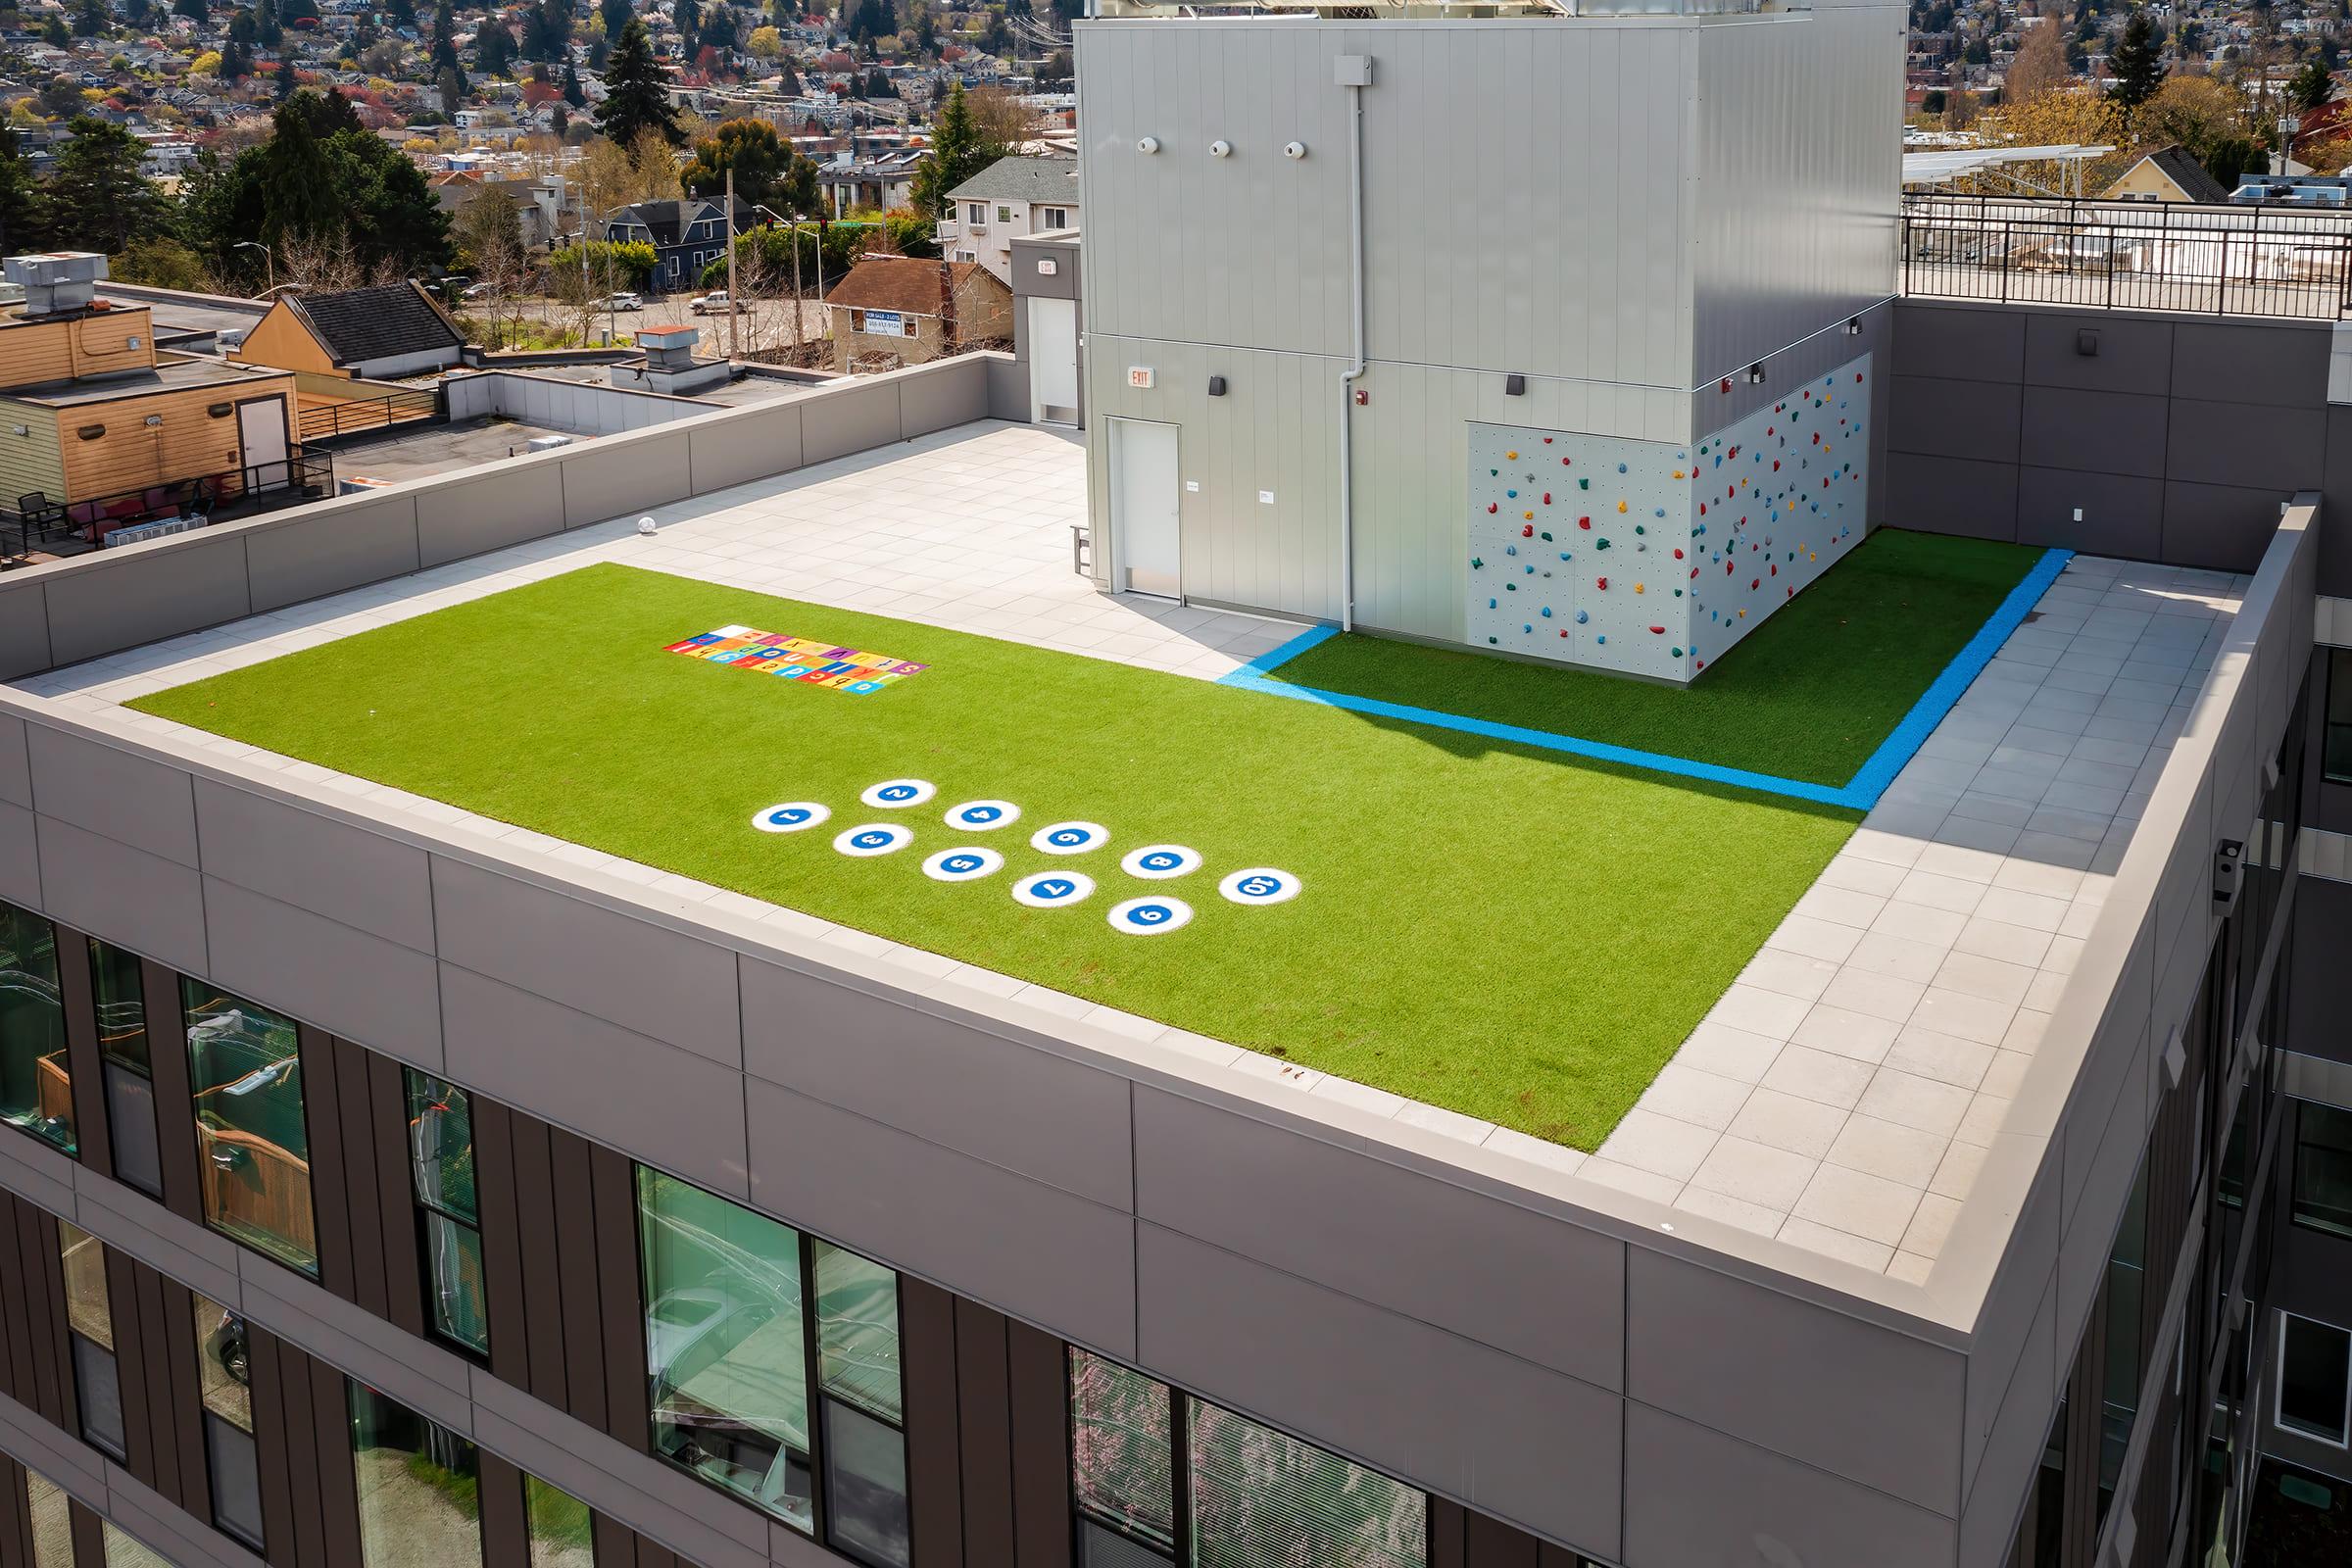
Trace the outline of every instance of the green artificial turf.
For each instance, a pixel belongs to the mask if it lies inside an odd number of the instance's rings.
[[[1831,786],[1844,785],[2039,558],[2039,549],[1881,528],[1683,690],[1606,674],[1359,635],[1332,637],[1268,673],[1274,680]]]
[[[1856,813],[1614,767],[1094,660],[604,564],[139,700],[147,711],[1589,1151],[1600,1142],[1852,830]],[[849,695],[670,654],[663,645],[730,623],[835,642],[932,667],[882,692]],[[1190,927],[1147,938],[1112,931],[1106,908],[1145,891],[1174,894],[1197,910]],[[1301,897],[1274,907],[1237,907],[1216,894],[1221,875],[1252,864],[1285,867],[1304,880]],[[1010,901],[1014,878],[1044,868],[1085,870],[1100,886],[1086,904],[1041,912]],[[972,884],[930,882],[917,862],[960,841],[1002,849],[1005,869]],[[1203,869],[1177,881],[1138,882],[1119,871],[1120,854],[1154,841],[1201,851]],[[1106,824],[1109,849],[1064,859],[1029,848],[1034,828],[1068,817]],[[877,819],[914,827],[910,849],[865,860],[833,852],[834,831]],[[750,826],[758,808],[797,798],[828,803],[834,817],[814,832],[768,836]],[[897,813],[859,807],[861,788],[903,774],[936,781],[936,802]],[[975,836],[944,825],[948,806],[1002,797],[1024,808],[1016,826]]]

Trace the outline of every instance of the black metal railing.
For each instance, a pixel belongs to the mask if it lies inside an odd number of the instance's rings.
[[[358,431],[379,429],[392,424],[435,417],[440,411],[437,393],[427,389],[403,389],[380,396],[324,403],[306,401],[296,420],[299,438],[304,441],[326,439]]]
[[[285,459],[191,478],[71,501],[52,501],[38,495],[22,497],[14,506],[0,506],[0,567],[23,564],[35,549],[55,544],[82,548],[103,547],[111,537],[128,529],[144,529],[181,518],[199,525],[221,517],[325,498],[335,491],[331,457],[296,452]]]
[[[2329,319],[2352,315],[2352,211],[2276,206],[2023,199],[1927,194],[1904,197],[1901,223],[1901,286],[1908,295],[2101,308]]]

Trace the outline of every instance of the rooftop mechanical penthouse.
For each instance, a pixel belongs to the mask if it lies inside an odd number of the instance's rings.
[[[1645,18],[1113,20],[1079,24],[1086,232],[1013,247],[1019,346],[0,574],[0,1564],[969,1568],[2072,1565],[2293,1561],[2280,1543],[2340,1520],[2352,1369],[2352,1056],[2338,1025],[2351,875],[2352,562],[2328,536],[2351,498],[2328,325],[1894,298],[1894,15],[1830,9]],[[1047,302],[1085,319],[1082,432],[1035,423]]]

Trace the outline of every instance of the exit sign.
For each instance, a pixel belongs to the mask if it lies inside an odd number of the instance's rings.
[[[1137,389],[1152,389],[1154,383],[1154,370],[1148,367],[1129,367],[1127,373],[1127,380],[1129,387]]]

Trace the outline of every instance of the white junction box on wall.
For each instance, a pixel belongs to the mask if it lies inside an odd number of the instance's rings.
[[[1691,446],[1474,422],[1468,425],[1468,642],[1519,655],[1686,684],[1840,558],[1866,534],[1870,357],[1865,355],[1807,382]]]

